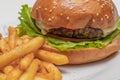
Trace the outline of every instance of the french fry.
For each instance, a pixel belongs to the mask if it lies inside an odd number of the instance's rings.
[[[9,45],[12,50],[15,46],[17,36],[17,32],[16,28],[10,27],[9,27],[8,31],[9,29]]]
[[[27,69],[34,58],[34,53],[31,53],[25,56],[25,57],[21,59],[20,63],[19,63],[21,71],[22,70],[26,70]]]
[[[49,80],[53,80],[54,73],[52,72],[54,71],[50,72],[51,71],[47,70],[46,66],[41,63],[40,67],[39,68],[37,75],[36,73],[36,78],[41,78]]]
[[[53,71],[51,72],[44,74],[46,73],[37,73],[35,77],[35,79],[40,79],[38,78],[48,80],[54,80],[54,72]]]
[[[53,79],[51,80],[62,80],[62,76],[60,71],[59,71],[57,67],[56,67],[52,64],[51,63],[43,62],[44,67],[45,66],[49,73],[55,74],[53,75]],[[51,77],[51,76],[50,75],[50,77]]]
[[[8,45],[9,40],[8,36],[7,38],[6,36],[4,39],[7,43]]]
[[[46,62],[42,62],[41,66],[44,66],[41,68],[40,66],[40,69],[39,69],[37,74],[36,75],[34,80],[44,79],[43,80],[45,79],[46,80],[46,79],[49,80],[62,80],[62,77],[61,72],[57,69],[58,68],[53,65],[53,64]],[[41,69],[44,69],[48,72],[46,73],[47,72],[42,72],[45,71]],[[45,68],[43,68],[43,67],[44,67]]]
[[[5,80],[19,80],[19,78],[22,74],[23,72],[17,67],[15,68],[7,75],[7,79]]]
[[[3,71],[5,74],[9,74],[14,68],[14,67],[10,65],[5,67],[4,67]]]
[[[18,35],[20,31],[19,32],[19,28],[16,28],[17,32]]]
[[[23,40],[21,38],[17,38],[16,42],[16,46],[19,46],[23,44]]]
[[[16,46],[20,46],[22,44],[29,42],[32,38],[26,35],[23,36],[19,38],[19,36],[17,39]]]
[[[35,80],[49,80],[51,79],[47,79],[42,77],[38,75],[36,75],[34,79]]]
[[[67,57],[67,56],[60,54],[58,54],[56,53],[43,50],[39,50],[38,53],[38,55],[37,56],[41,59],[45,61],[50,62],[57,65],[61,65],[69,63],[69,61]]]
[[[44,66],[45,65],[40,65],[38,72],[38,73],[47,74],[48,72]]]
[[[31,64],[29,68],[27,70],[20,78],[20,80],[33,80],[34,79],[40,64],[40,61],[38,59],[34,59]]]
[[[0,48],[3,53],[4,53],[10,50],[10,48],[7,42],[5,42],[7,41],[3,39],[1,40],[0,41]]]
[[[19,64],[19,63],[21,59],[22,58],[17,58],[17,59],[11,62],[10,65],[14,67]]]
[[[25,35],[20,38],[23,40],[23,43],[26,43],[28,42],[33,38],[27,35]]]
[[[27,39],[31,40],[32,38],[30,36],[26,35],[22,36],[21,39],[24,39],[22,40]]]
[[[21,44],[23,45],[17,47],[13,49],[8,52],[4,53],[6,54],[0,55],[0,68],[4,67],[5,66],[11,62],[25,55],[29,54],[29,53],[38,49],[42,46],[44,42],[44,38],[40,37],[37,37],[33,39],[29,42],[25,44]]]
[[[27,38],[23,40],[23,43],[26,43],[30,41],[31,40]]]
[[[0,73],[0,80],[6,80],[7,75],[2,73]]]
[[[40,70],[36,75],[34,80],[37,80],[41,79],[45,80],[43,79],[48,80],[62,80],[62,76],[60,72],[57,68],[57,66],[56,68],[53,64],[45,62],[41,62],[43,63],[40,65],[44,66],[45,70],[46,68],[47,73],[40,72],[43,70]],[[43,69],[42,67],[41,69]]]

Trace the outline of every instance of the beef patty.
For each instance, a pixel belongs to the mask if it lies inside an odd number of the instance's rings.
[[[69,38],[82,39],[98,39],[102,38],[103,34],[103,31],[102,30],[97,28],[86,27],[84,28],[83,28],[75,30],[68,29],[62,28],[58,28],[50,29],[48,33],[49,34],[50,34],[62,37]]]

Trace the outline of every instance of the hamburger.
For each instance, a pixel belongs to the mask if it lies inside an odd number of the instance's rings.
[[[120,30],[120,22],[117,10],[112,0],[48,0],[37,0],[33,7],[34,8],[30,8],[26,5],[24,5],[22,10],[20,13],[21,16],[19,18],[21,22],[19,26],[18,26],[20,30],[20,35],[29,34],[27,35],[34,36],[41,36],[45,38],[47,42],[43,45],[42,49],[53,52],[57,52],[59,54],[63,54],[67,56],[69,60],[69,64],[79,64],[91,62],[100,60],[105,58],[111,55],[119,50],[120,46],[120,34],[119,36]]]

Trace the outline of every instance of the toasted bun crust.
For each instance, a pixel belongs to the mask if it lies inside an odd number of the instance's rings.
[[[31,14],[32,18],[36,19],[37,21],[41,20],[45,23],[49,25],[54,28],[63,27],[69,29],[76,29],[83,28],[87,26],[95,28],[105,29],[113,26],[117,19],[118,14],[116,8],[113,3],[112,0],[37,0],[37,1],[34,6]]]
[[[91,62],[100,60],[105,58],[113,54],[119,50],[120,46],[120,35],[118,35],[113,41],[112,43],[105,47],[101,49],[97,48],[89,48],[78,50],[74,50],[64,51],[62,52],[56,49],[52,48],[49,46],[45,44],[42,48],[45,50],[58,53],[61,54],[62,54],[66,55],[69,59],[69,64],[79,64]]]

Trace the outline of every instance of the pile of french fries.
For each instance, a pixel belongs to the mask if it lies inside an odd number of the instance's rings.
[[[68,58],[64,55],[51,52],[43,50],[41,48],[43,45],[45,41],[44,38],[40,37],[38,37],[32,38],[26,35],[25,35],[21,37],[18,36],[18,32],[19,30],[15,28],[11,27],[10,26],[8,30],[9,34],[8,37],[5,38],[4,39],[0,33],[0,80],[62,80],[62,76],[60,71],[59,70],[54,64],[56,65],[60,65],[67,64],[68,62]]]

